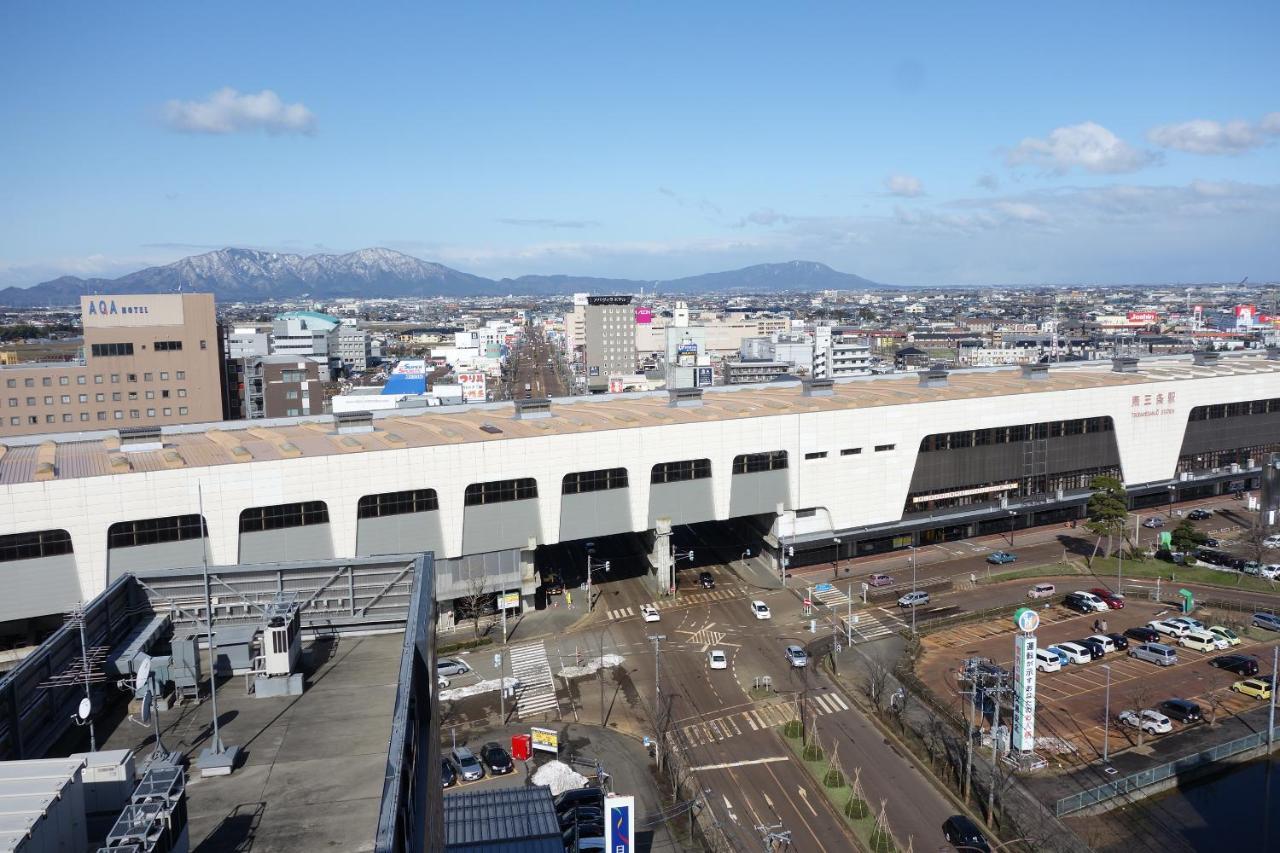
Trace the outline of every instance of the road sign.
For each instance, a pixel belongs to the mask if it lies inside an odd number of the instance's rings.
[[[803,601],[803,605],[806,607],[810,607],[811,605],[811,599],[807,598],[806,597]]]
[[[834,589],[833,585],[829,583],[819,583],[814,587],[814,591],[820,593],[833,591]]]

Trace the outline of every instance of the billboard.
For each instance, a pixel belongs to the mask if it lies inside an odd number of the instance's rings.
[[[620,375],[611,375],[609,378],[609,393],[622,393],[625,387],[623,377]]]
[[[1158,312],[1150,311],[1128,311],[1127,316],[1130,323],[1139,323],[1148,325],[1157,323],[1159,320],[1159,316]]]
[[[639,306],[635,310],[635,323],[645,325],[652,323],[652,309],[647,307]]]
[[[169,294],[165,295],[130,296],[81,296],[82,321],[85,328],[135,327],[154,326],[181,326],[184,322],[182,295]]]
[[[1234,313],[1237,327],[1244,327],[1253,325],[1257,314],[1256,306],[1251,304],[1244,304],[1235,306]]]
[[[1013,708],[1012,749],[1024,752],[1031,752],[1035,747],[1036,662],[1037,641],[1033,632],[1038,623],[1038,614],[1028,608],[1021,608],[1017,615],[1020,630],[1015,636]]]
[[[714,368],[709,367],[697,367],[695,370],[695,387],[706,387],[714,385]]]
[[[486,400],[486,373],[476,371],[474,372],[462,372],[457,374],[462,390],[464,402],[482,402]]]
[[[587,304],[593,306],[619,306],[631,304],[632,297],[629,295],[608,295],[604,296],[587,296]]]
[[[608,853],[634,853],[634,828],[635,800],[634,796],[619,796],[613,795],[605,798],[605,841],[604,850]]]
[[[533,749],[538,750],[546,751],[558,754],[559,750],[559,736],[557,731],[553,729],[535,727],[531,727],[530,732],[532,741],[531,745]]]

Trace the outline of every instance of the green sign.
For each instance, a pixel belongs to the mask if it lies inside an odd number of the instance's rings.
[[[1171,549],[1172,543],[1172,533],[1167,531],[1158,533],[1158,540],[1159,546],[1167,549]]]

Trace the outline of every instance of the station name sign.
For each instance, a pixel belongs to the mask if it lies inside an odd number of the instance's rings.
[[[1171,391],[1131,396],[1131,415],[1134,419],[1167,416],[1175,414],[1174,404],[1176,399],[1176,392]]]
[[[594,306],[619,306],[630,305],[632,301],[632,296],[628,295],[607,295],[603,296],[589,296],[586,304]]]

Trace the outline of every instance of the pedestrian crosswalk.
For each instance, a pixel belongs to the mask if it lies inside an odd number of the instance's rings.
[[[704,604],[720,601],[726,601],[741,597],[740,593],[730,589],[717,589],[697,592],[681,593],[673,597],[662,598],[653,602],[654,607],[659,610]],[[614,621],[635,616],[639,613],[638,608],[628,606],[608,610],[606,614],[609,620]]]
[[[850,600],[846,592],[830,584],[826,584],[819,588],[815,588],[813,594],[813,599],[822,604],[831,607],[840,607],[847,606]]]
[[[559,709],[555,689],[544,643],[539,642],[511,648],[509,653],[512,674],[518,682],[517,706],[520,719],[525,719]]]
[[[867,642],[897,633],[903,623],[894,616],[879,608],[857,611],[852,616],[852,630],[850,634],[854,643]],[[848,623],[850,617],[841,616],[842,623]]]
[[[761,706],[710,720],[693,723],[681,727],[679,731],[685,744],[692,747],[723,741],[750,731],[775,728],[797,717],[796,705],[790,702]],[[837,693],[814,693],[807,698],[809,712],[817,717],[849,710],[849,704]]]

